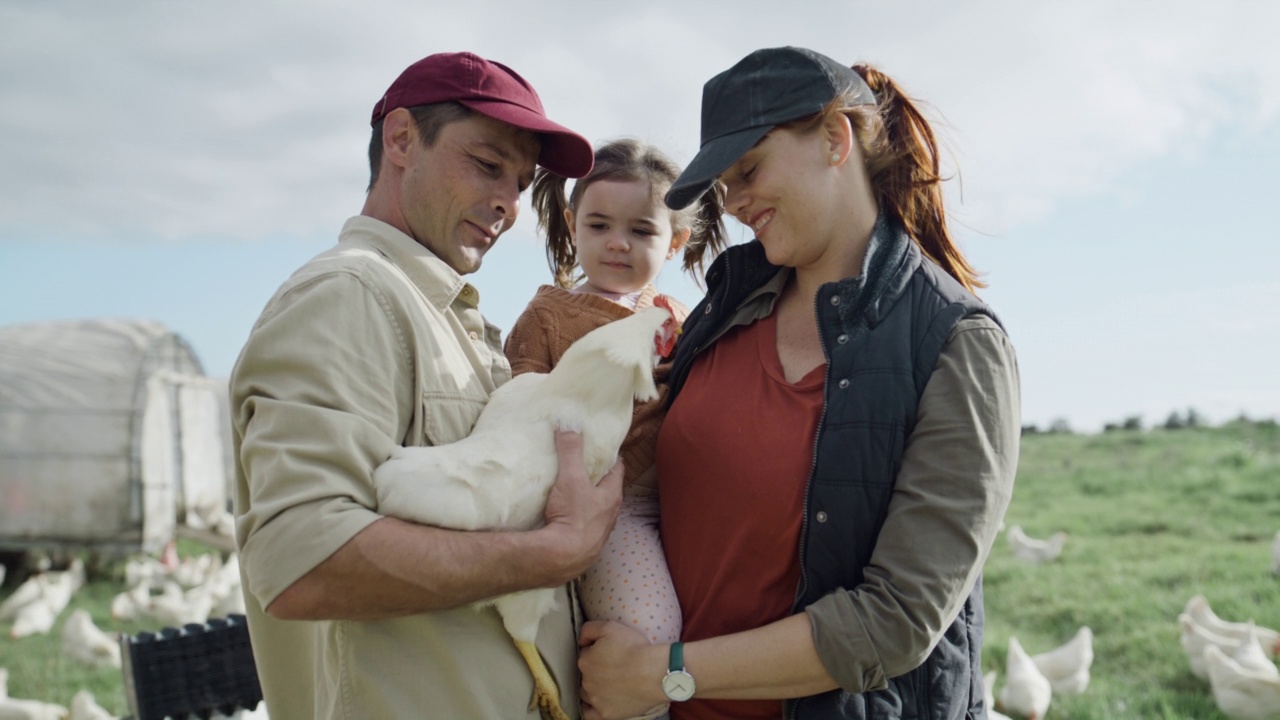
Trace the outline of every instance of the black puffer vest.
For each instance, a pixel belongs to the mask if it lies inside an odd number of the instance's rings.
[[[800,541],[801,578],[792,612],[796,612],[837,588],[852,589],[861,583],[886,514],[907,440],[915,427],[917,407],[942,348],[958,320],[979,312],[995,318],[990,309],[934,263],[924,258],[918,247],[896,224],[881,217],[875,228],[862,277],[822,286],[815,301],[827,366],[823,416],[817,432]],[[980,658],[983,628],[982,582],[980,577],[961,611],[922,666],[890,680],[888,689],[858,694],[837,690],[784,703],[785,718],[942,720],[985,719]],[[774,276],[779,268],[768,263],[759,241],[727,249],[713,264],[707,273],[708,293],[687,318],[671,371],[672,400],[678,393],[695,358],[725,332],[737,308],[750,293]]]

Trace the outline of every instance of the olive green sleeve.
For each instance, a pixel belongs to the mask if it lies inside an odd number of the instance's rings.
[[[818,654],[829,673],[848,692],[857,693],[885,688],[888,679],[909,672],[923,663],[961,609],[979,575],[994,542],[1012,493],[1019,452],[1021,420],[1018,366],[1013,349],[1005,333],[987,316],[971,316],[958,323],[941,354],[920,401],[916,427],[907,441],[887,515],[861,585],[829,593],[807,608]]]

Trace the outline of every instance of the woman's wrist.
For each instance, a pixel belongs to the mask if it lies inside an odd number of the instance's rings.
[[[645,668],[645,672],[641,674],[646,680],[646,698],[652,700],[652,704],[656,705],[668,703],[670,699],[663,689],[663,680],[667,673],[669,668],[670,643],[649,644],[643,648],[640,667]]]

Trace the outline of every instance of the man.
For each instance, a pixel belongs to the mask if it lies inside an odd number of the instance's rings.
[[[397,445],[444,444],[466,437],[489,395],[511,376],[497,330],[478,313],[478,292],[463,279],[516,219],[520,195],[530,182],[536,162],[559,174],[578,178],[590,170],[593,153],[587,140],[546,118],[535,90],[511,69],[465,52],[431,55],[406,69],[373,108],[370,188],[361,215],[346,221],[337,246],[307,263],[282,285],[261,314],[234,369],[231,384],[237,475],[237,530],[251,639],[271,718],[531,718],[532,680],[494,611],[468,608],[471,601],[533,587],[561,587],[558,608],[541,624],[537,645],[565,696],[562,706],[577,717],[574,616],[564,585],[585,570],[599,552],[620,504],[620,465],[595,487],[583,469],[580,435],[557,434],[561,471],[547,506],[545,527],[529,532],[464,532],[417,525],[377,514],[372,472]]]

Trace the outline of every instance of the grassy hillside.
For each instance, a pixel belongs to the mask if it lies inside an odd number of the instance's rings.
[[[1019,477],[1006,525],[1020,524],[1032,536],[1044,537],[1059,529],[1071,534],[1059,561],[1036,567],[1013,558],[1001,537],[986,567],[987,638],[983,666],[1003,673],[1008,638],[1014,634],[1031,654],[1065,643],[1083,623],[1096,633],[1092,683],[1086,694],[1076,698],[1055,698],[1048,718],[1087,720],[1146,718],[1205,720],[1220,718],[1205,683],[1192,676],[1178,640],[1176,617],[1192,594],[1204,594],[1220,617],[1280,628],[1280,579],[1270,576],[1271,539],[1280,525],[1280,432],[1274,423],[1234,423],[1220,428],[1111,432],[1098,435],[1036,434],[1024,436]],[[0,622],[0,666],[10,669],[10,693],[16,697],[34,697],[67,704],[77,689],[90,688],[103,706],[121,715],[126,709],[118,670],[93,670],[76,664],[61,653],[59,635],[66,611],[49,636],[9,641],[9,624]],[[106,578],[91,584],[72,600],[72,607],[86,607],[100,627],[134,632],[155,627],[111,622],[108,604],[121,585]],[[185,545],[183,553],[206,552],[202,546]],[[11,581],[0,595],[13,591]]]
[[[1231,621],[1253,618],[1261,625],[1280,629],[1280,579],[1270,575],[1272,539],[1280,524],[1280,435],[1274,423],[1234,423],[1218,428],[1114,432],[1097,435],[1029,435],[1024,438],[1018,481],[1005,526],[1020,524],[1031,536],[1044,537],[1059,529],[1071,534],[1058,562],[1035,567],[1013,557],[1001,537],[984,572],[987,628],[983,666],[1003,673],[1008,638],[1013,634],[1031,654],[1066,642],[1081,625],[1089,625],[1095,633],[1095,658],[1089,691],[1078,698],[1054,698],[1049,717],[1091,720],[1142,718],[1202,720],[1220,717],[1205,682],[1192,675],[1179,642],[1176,618],[1191,595],[1204,594],[1218,615]]]

